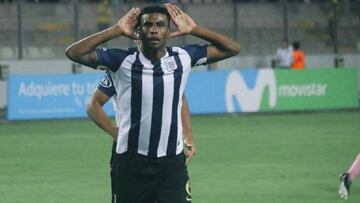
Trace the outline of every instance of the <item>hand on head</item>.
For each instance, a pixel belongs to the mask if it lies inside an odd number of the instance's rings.
[[[170,33],[170,37],[175,37],[183,35],[190,34],[197,26],[193,19],[188,15],[181,10],[180,8],[173,4],[167,3],[165,3],[164,6],[168,11],[171,17],[171,20],[174,24],[177,29],[177,31]],[[136,32],[136,27],[138,24],[138,18],[141,11],[141,9],[137,7],[131,9],[120,19],[116,25],[116,27],[118,30],[120,34],[135,40],[139,39],[139,37]]]
[[[118,22],[115,27],[119,30],[120,34],[135,40],[139,39],[139,36],[135,33],[138,20],[138,17],[140,13],[141,9],[137,7],[130,9]]]
[[[177,29],[178,30],[170,34],[170,37],[174,37],[183,35],[190,34],[193,30],[193,29],[197,27],[196,23],[194,21],[190,16],[183,12],[180,8],[173,4],[167,3],[164,4],[165,7],[168,11],[171,17],[172,22],[173,22]]]

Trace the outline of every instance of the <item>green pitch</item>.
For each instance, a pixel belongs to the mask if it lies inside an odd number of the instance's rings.
[[[360,112],[333,112],[271,115],[213,116],[198,116],[192,118],[193,127],[198,153],[189,165],[194,203],[276,203],[280,202],[319,203],[344,202],[337,195],[339,174],[348,169],[354,158],[360,151]],[[0,123],[0,203],[82,203],[88,202],[99,203],[110,202],[109,163],[111,139],[89,121],[90,120],[67,120]],[[350,198],[346,202],[360,202],[360,176],[353,184]]]

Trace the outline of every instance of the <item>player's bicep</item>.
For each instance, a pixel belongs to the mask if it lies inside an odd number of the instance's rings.
[[[98,89],[97,88],[91,97],[89,101],[89,106],[94,106],[98,105],[102,107],[104,104],[108,102],[111,97],[106,94]]]
[[[92,51],[88,53],[80,56],[75,57],[77,58],[72,58],[71,56],[67,56],[70,58],[74,61],[83,65],[91,67],[95,69],[96,69],[98,65],[100,65],[99,59],[97,55],[96,51]]]
[[[208,45],[207,50],[207,63],[211,63],[216,62],[229,57],[229,54],[225,51],[218,48],[213,45]]]

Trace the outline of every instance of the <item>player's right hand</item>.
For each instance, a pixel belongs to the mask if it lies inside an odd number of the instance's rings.
[[[186,159],[186,163],[190,161],[193,156],[195,156],[196,152],[196,148],[194,144],[192,144],[194,143],[190,144],[186,142],[184,142],[185,152]]]
[[[140,13],[141,9],[137,7],[129,10],[118,22],[115,26],[115,27],[121,35],[123,35],[131,39],[135,39],[135,40],[139,39],[135,32],[137,23],[138,21],[138,17]]]

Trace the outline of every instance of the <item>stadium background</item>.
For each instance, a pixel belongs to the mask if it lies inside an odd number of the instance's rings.
[[[192,74],[206,82],[213,78],[227,76],[234,72],[251,79],[269,71],[277,77],[282,74],[293,79],[307,81],[309,76],[319,75],[308,82],[328,80],[335,83],[327,87],[339,86],[334,96],[317,101],[316,105],[305,101],[301,109],[289,108],[276,112],[264,104],[270,102],[271,86],[266,87],[259,102],[259,109],[244,111],[239,100],[235,110],[217,109],[218,103],[214,102],[203,112],[196,112],[201,106],[200,98],[194,97],[199,91],[208,92],[205,99],[219,98],[209,90],[189,91],[190,109],[193,113],[193,130],[199,153],[189,165],[195,202],[340,202],[337,196],[338,175],[347,168],[359,150],[360,134],[358,103],[360,56],[360,1],[274,1],[182,0],[180,5],[198,24],[232,36],[242,44],[242,50],[239,56],[218,63],[210,67],[204,66]],[[20,75],[38,81],[42,77],[67,74],[81,77],[94,72],[70,62],[64,55],[64,48],[75,40],[97,31],[100,27],[114,24],[130,7],[144,4],[136,1],[111,1],[106,7],[97,1],[20,1],[2,0],[0,4],[0,107],[2,111],[0,125],[0,202],[103,202],[109,200],[108,163],[111,141],[87,119],[65,119],[50,120],[45,117],[31,121],[8,121],[8,101],[15,104],[18,98],[9,100],[9,78]],[[275,51],[283,38],[300,41],[306,56],[306,73],[288,73],[271,68]],[[171,44],[202,43],[198,39],[188,36],[171,40]],[[113,47],[126,47],[134,45],[133,41],[116,39],[107,44]],[[355,182],[349,202],[360,201],[359,184]],[[39,102],[22,98],[27,105],[35,108]],[[341,101],[341,105],[328,105],[335,98],[334,102]],[[291,101],[283,100],[282,105],[290,105]],[[235,114],[212,114],[212,113],[239,112]],[[210,80],[214,84],[227,82],[215,80]],[[259,110],[263,113],[248,114]]]

